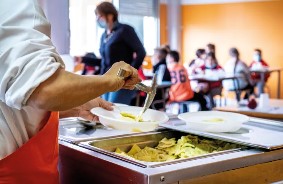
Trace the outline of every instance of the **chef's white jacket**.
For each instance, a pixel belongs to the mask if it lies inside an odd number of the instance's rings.
[[[50,25],[46,19],[41,8],[36,0],[1,0],[0,3],[0,159],[12,153],[24,144],[44,126],[44,122],[50,113],[46,111],[27,106],[26,102],[37,86],[54,74],[59,67],[64,67],[62,60],[56,51],[50,39]]]

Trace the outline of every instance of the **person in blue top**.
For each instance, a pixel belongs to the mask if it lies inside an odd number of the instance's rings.
[[[134,29],[134,28],[128,25],[120,23],[118,20],[118,13],[116,9],[112,3],[106,2],[101,2],[97,7],[95,11],[96,16],[98,25],[105,30],[101,38],[100,51],[102,62],[101,70],[101,74],[103,74],[116,62],[123,61],[138,69],[141,67],[143,61],[146,54],[145,50]],[[129,104],[135,93],[135,91],[125,90],[123,89],[116,92],[111,92],[102,96],[106,100],[115,103]]]

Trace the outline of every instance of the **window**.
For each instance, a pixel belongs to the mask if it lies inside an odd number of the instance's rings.
[[[94,52],[98,56],[100,56],[99,50],[100,44],[100,38],[104,30],[98,27],[96,21],[96,17],[94,11],[97,5],[104,0],[69,0],[70,36],[70,55],[75,56],[83,55],[87,52]],[[119,12],[119,21],[126,24],[133,26],[144,46],[148,55],[152,55],[154,49],[158,46],[159,42],[158,11],[158,7],[159,1],[155,0],[113,0],[113,4],[115,5]]]
[[[134,0],[136,1],[128,0],[113,0],[113,3],[118,7],[119,13],[119,18],[120,22],[128,24],[134,27],[140,39],[144,45],[145,49],[146,49],[147,55],[152,55],[154,50],[159,44],[159,25],[158,21],[159,1],[157,0]]]
[[[87,52],[94,52],[98,57],[99,55],[100,38],[104,30],[99,28],[96,24],[96,17],[94,12],[97,5],[104,0],[70,0],[69,6],[70,30],[70,55],[74,56],[78,56],[83,55]]]

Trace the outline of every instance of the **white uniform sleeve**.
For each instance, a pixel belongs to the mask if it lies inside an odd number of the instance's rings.
[[[9,106],[20,110],[24,106],[25,106],[28,99],[37,86],[54,74],[59,67],[65,67],[62,60],[56,51],[50,39],[50,26],[36,0],[1,0],[0,3],[0,100]]]

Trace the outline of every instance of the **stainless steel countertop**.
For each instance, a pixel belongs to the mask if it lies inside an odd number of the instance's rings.
[[[165,177],[166,183],[175,182],[179,180],[184,180],[190,178],[195,178],[207,175],[214,174],[234,169],[236,169],[254,165],[273,161],[283,159],[283,149],[268,151],[257,149],[249,149],[231,153],[223,155],[218,155],[211,157],[203,158],[180,163],[152,168],[144,168],[109,156],[80,147],[77,145],[69,143],[62,141],[60,141],[61,146],[66,146],[74,151],[78,151],[83,153],[89,155],[95,159],[101,160],[106,163],[110,163],[121,167],[125,170],[130,170],[134,172],[140,173],[148,177],[148,183],[155,183],[153,184],[163,183],[160,178]]]
[[[60,147],[63,147],[73,152],[77,152],[83,155],[87,155],[96,162],[108,165],[114,165],[122,170],[118,172],[131,171],[147,178],[147,183],[152,183],[156,184],[161,183],[171,183],[182,180],[199,177],[222,172],[254,165],[283,159],[283,149],[278,149],[270,151],[262,149],[250,148],[226,154],[218,155],[182,162],[182,161],[175,164],[156,167],[154,168],[144,168],[107,155],[84,148],[77,145],[79,142],[105,137],[110,137],[120,135],[133,134],[130,132],[125,132],[116,130],[108,129],[100,125],[96,126],[94,131],[88,133],[83,130],[85,127],[80,124],[72,122],[64,123],[60,122],[59,139]],[[80,160],[80,157],[76,158]],[[132,179],[138,179],[137,177]]]

